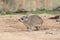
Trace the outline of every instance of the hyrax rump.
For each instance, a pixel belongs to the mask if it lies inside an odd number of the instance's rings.
[[[35,27],[37,29],[35,30],[40,30],[41,24],[42,26],[43,21],[41,17],[37,15],[32,15],[30,16],[23,16],[18,20],[21,22],[26,26],[27,26],[27,30],[30,31],[32,31],[32,27]]]

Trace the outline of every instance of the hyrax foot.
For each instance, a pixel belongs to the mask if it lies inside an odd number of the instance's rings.
[[[27,27],[27,31],[31,32],[32,30],[32,28],[31,27]]]

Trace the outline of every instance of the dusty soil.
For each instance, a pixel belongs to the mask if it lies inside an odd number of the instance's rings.
[[[51,17],[56,16],[52,14],[39,14],[39,16],[41,16],[44,22],[42,25],[42,29],[49,29],[47,30],[43,30],[37,31],[27,32],[26,30],[26,26],[23,26],[25,25],[17,20],[21,17],[19,16],[23,16],[21,15],[0,15],[0,40],[60,40],[60,22],[56,22],[56,20],[48,19]]]

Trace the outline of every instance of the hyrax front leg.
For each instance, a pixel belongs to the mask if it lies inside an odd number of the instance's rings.
[[[32,26],[28,26],[30,27],[27,27],[27,31],[32,31]]]

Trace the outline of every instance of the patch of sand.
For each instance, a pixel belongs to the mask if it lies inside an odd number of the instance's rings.
[[[21,15],[0,15],[0,40],[60,40],[60,28],[59,30],[60,26],[60,22],[56,22],[55,20],[48,19],[50,18],[48,17],[55,16],[55,15],[50,14],[52,15],[48,14],[40,14],[40,15],[42,18],[44,22],[42,25],[43,27],[41,28],[51,28],[48,30],[44,30],[36,31],[28,32],[24,31],[26,30],[26,28],[23,23],[22,23],[17,20],[21,17],[19,16],[23,16]]]

